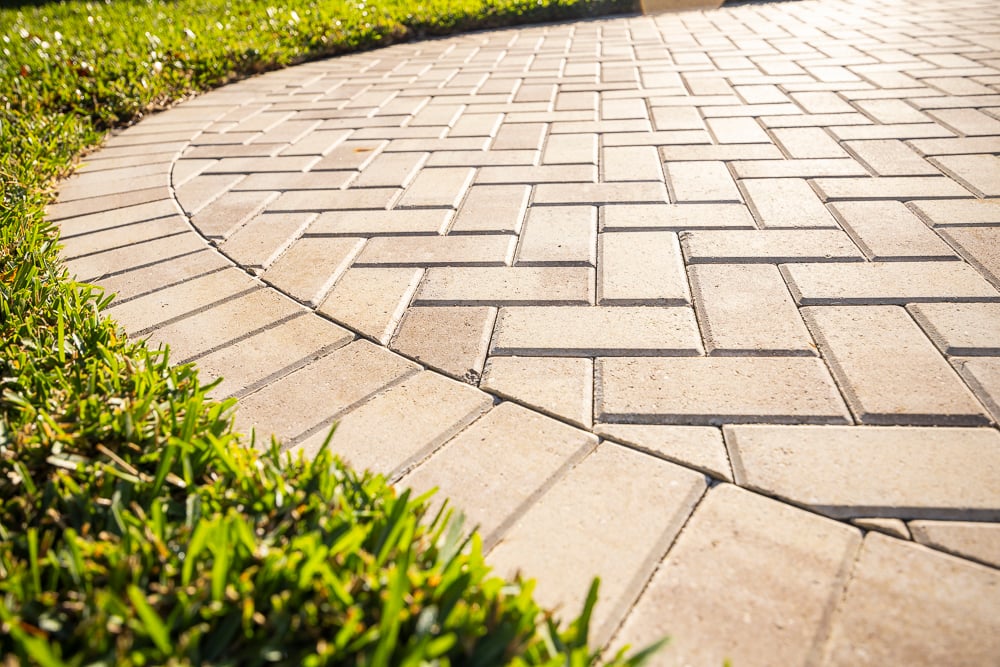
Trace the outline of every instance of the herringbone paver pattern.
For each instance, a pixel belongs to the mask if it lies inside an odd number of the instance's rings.
[[[243,398],[238,424],[309,454],[340,421],[332,446],[350,460],[421,488],[438,486],[480,525],[497,566],[544,576],[538,592],[547,603],[578,603],[592,573],[606,577],[594,638],[614,646],[675,635],[662,664],[911,664],[993,664],[1000,653],[1000,7],[990,0],[800,0],[649,17],[636,16],[476,33],[313,63],[240,82],[160,114],[113,138],[61,192],[49,215],[62,226],[70,269],[120,294],[111,312],[131,333],[170,343],[175,357],[227,378],[217,392]]]

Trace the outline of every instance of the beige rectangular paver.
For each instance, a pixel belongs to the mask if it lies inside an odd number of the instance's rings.
[[[861,531],[729,485],[711,488],[659,568],[613,642],[616,647],[627,643],[641,648],[670,634],[671,641],[656,657],[659,665],[721,665],[728,659],[739,665],[798,665],[818,663],[828,630],[828,619],[835,610],[860,543]]]
[[[900,260],[945,260],[958,258],[953,250],[902,203],[897,201],[847,201],[834,203],[831,207],[868,258],[875,261]]]
[[[126,302],[113,305],[108,311],[130,335],[140,335],[154,328],[195,311],[256,289],[260,285],[241,271],[231,267],[223,270],[196,277]]]
[[[708,354],[718,356],[780,355],[785,356],[816,356],[815,346],[776,267],[769,265],[747,265],[722,264],[691,266],[690,273],[695,303]]]
[[[508,264],[512,258],[517,237],[512,235],[476,235],[378,237],[371,239],[352,264],[357,267],[370,266],[422,267],[439,266],[503,266]]]
[[[868,174],[865,168],[854,159],[844,158],[815,158],[811,159],[766,160],[749,160],[732,162],[732,167],[736,176],[741,179],[780,178],[803,178],[843,176],[863,176]]]
[[[291,318],[203,356],[196,361],[203,381],[219,377],[223,380],[209,394],[216,398],[244,395],[301,367],[352,341],[355,337],[351,332],[315,315],[310,314]]]
[[[293,243],[315,217],[313,213],[265,213],[252,219],[239,229],[220,246],[226,256],[246,267],[266,268]]]
[[[909,207],[926,219],[935,227],[962,226],[1000,226],[1000,201],[994,200],[971,199],[957,200],[939,199],[941,200],[913,201]]]
[[[662,182],[613,182],[611,183],[545,183],[535,186],[533,204],[586,204],[595,205],[615,203],[663,203],[667,201],[667,190]]]
[[[597,369],[595,420],[614,423],[719,424],[729,422],[806,423],[849,423],[850,417],[827,369],[819,359],[751,357],[655,358],[598,358]]]
[[[866,424],[942,425],[976,425],[990,421],[981,405],[903,308],[891,306],[806,307],[802,312],[857,420]]]
[[[847,234],[842,231],[830,229],[769,229],[765,230],[699,230],[682,232],[681,241],[689,264],[714,263],[729,264],[752,263],[821,262],[860,262],[864,259],[860,251]]]
[[[599,235],[597,299],[600,305],[685,305],[691,302],[682,259],[676,234],[662,231],[645,231],[641,232],[606,232]]]
[[[594,183],[597,179],[597,165],[572,164],[572,165],[512,166],[486,166],[479,169],[476,179],[476,184],[533,184],[550,183],[554,184],[567,183]]]
[[[798,305],[900,304],[941,301],[961,302],[980,301],[1000,301],[1000,293],[971,266],[957,262],[879,262],[875,263],[822,263],[790,264],[780,267]]]
[[[840,158],[847,157],[847,154],[827,132],[820,128],[782,128],[771,131],[774,137],[789,157],[802,159],[813,158]]]
[[[748,204],[762,227],[767,228],[836,228],[836,223],[821,201],[805,180],[789,178],[766,178],[762,179],[748,179],[741,181],[747,195]]]
[[[445,306],[441,307],[412,307],[405,312],[390,346],[394,350],[413,358],[427,366],[472,384],[477,384],[481,375],[497,312],[495,307],[470,307],[458,308]]]
[[[916,176],[939,175],[940,171],[907,146],[902,141],[891,139],[882,140],[854,141],[845,142],[845,146],[854,153],[871,169],[873,173],[882,176]]]
[[[351,187],[406,187],[416,175],[422,165],[428,157],[429,153],[382,153],[366,166],[357,179],[351,183]]]
[[[970,197],[972,193],[951,179],[944,176],[915,176],[909,177],[855,178],[819,178],[812,181],[824,201],[897,199],[933,199]]]
[[[603,147],[601,166],[603,180],[608,182],[613,181],[646,181],[663,182],[664,174],[656,147],[650,146]]]
[[[1000,134],[1000,120],[975,109],[942,109],[929,111],[928,115],[933,116],[936,120],[966,136],[994,136]]]
[[[604,438],[621,443],[657,457],[672,461],[703,472],[716,479],[732,481],[731,467],[720,430],[714,427],[635,424],[611,424],[599,423],[594,425],[594,432]]]
[[[501,576],[512,576],[518,571],[539,579],[536,597],[542,605],[581,609],[592,577],[601,577],[600,600],[592,620],[591,635],[596,645],[606,641],[642,590],[644,584],[694,508],[706,488],[704,476],[681,467],[610,443],[604,443],[563,477],[515,523],[489,555],[488,561]],[[626,488],[620,482],[624,479],[630,480]]]
[[[475,170],[470,168],[425,168],[417,176],[396,205],[399,208],[456,208],[461,201],[475,174]]]
[[[367,341],[357,341],[331,353],[243,398],[236,420],[236,431],[249,434],[251,427],[256,428],[258,444],[266,446],[272,433],[287,445],[296,438],[328,423],[337,414],[358,404],[406,376],[418,370],[419,366]]]
[[[668,161],[664,167],[670,184],[671,200],[676,203],[700,202],[711,203],[742,203],[741,195],[724,163],[711,161],[684,161],[678,162]]]
[[[597,164],[598,135],[592,134],[557,134],[549,137],[542,155],[542,164],[548,165],[557,164]]]
[[[593,398],[593,362],[590,358],[520,357],[493,356],[487,360],[480,387],[485,390],[514,400],[535,410],[559,417],[584,428],[592,426]]]
[[[1000,197],[1000,157],[994,155],[980,154],[978,155],[963,155],[941,156],[932,159],[933,163],[938,166],[946,173],[956,179],[977,196],[984,197]]]
[[[592,206],[534,206],[529,209],[522,233],[516,264],[520,266],[591,266],[595,264],[597,226],[597,208]]]
[[[759,124],[756,119],[747,117],[733,117],[729,118],[707,118],[706,124],[718,143],[723,144],[744,144],[765,143],[770,141],[769,137]]]
[[[504,123],[500,127],[491,146],[492,150],[540,150],[546,133],[546,125],[542,123]]]
[[[908,522],[908,527],[912,532],[914,541],[961,557],[970,559],[995,567],[1000,566],[1000,523],[975,522],[971,521],[943,521],[920,520]]]
[[[318,311],[371,337],[384,344],[388,343],[424,272],[417,268],[384,268],[350,268],[342,275],[319,307]]]
[[[699,355],[702,351],[697,326],[692,309],[683,307],[646,307],[536,306],[532,307],[510,307],[501,309],[491,347],[491,354],[526,356],[578,356]]]
[[[835,518],[874,517],[923,518],[1000,517],[1000,491],[989,481],[1000,473],[1000,434],[990,428],[783,426],[724,426],[724,430],[737,484],[805,506]]]
[[[528,185],[474,185],[470,189],[466,198],[459,208],[451,228],[451,232],[462,233],[519,233],[526,210],[531,189]]]
[[[324,190],[306,190],[286,191],[269,203],[266,210],[273,212],[311,212],[340,211],[346,209],[360,209],[385,210],[400,196],[401,190],[396,188],[364,188],[351,190],[328,189]]]
[[[420,372],[385,390],[340,418],[329,449],[357,469],[371,470],[391,477],[401,474],[428,456],[436,449],[493,406],[491,396],[433,372]],[[327,430],[323,428],[297,446],[310,459],[326,439]],[[401,432],[407,433],[405,438],[399,437]]]
[[[952,303],[928,303],[910,305],[908,309],[913,317],[940,350],[950,356],[1000,356],[1000,304],[992,303],[966,304]]]
[[[438,487],[437,503],[446,498],[465,514],[468,527],[478,526],[486,547],[491,547],[509,526],[548,488],[598,443],[595,436],[511,403],[502,403],[444,445],[429,459],[399,481],[399,485],[422,492]]]
[[[245,223],[262,211],[266,206],[278,196],[278,192],[258,191],[248,191],[246,192],[227,192],[207,205],[191,218],[191,222],[201,234],[211,239],[224,239],[230,236]]]
[[[824,665],[851,667],[895,663],[904,664],[926,664],[977,665],[990,664],[1000,652],[1000,622],[996,610],[1000,605],[1000,575],[996,570],[933,551],[925,547],[869,532],[840,609],[834,618]]]
[[[593,303],[594,269],[585,267],[433,267],[427,270],[425,278],[414,299],[414,305],[573,305]]]
[[[601,232],[635,231],[642,230],[679,231],[689,229],[754,229],[754,221],[746,207],[741,204],[710,204],[687,203],[683,204],[661,204],[613,205],[601,207]]]
[[[315,305],[320,302],[332,284],[347,267],[362,247],[363,240],[356,238],[338,238],[306,237],[298,240],[267,269],[262,276],[265,281],[297,299],[303,302]]]

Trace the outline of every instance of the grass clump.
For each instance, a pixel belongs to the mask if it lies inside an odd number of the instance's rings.
[[[623,0],[430,0],[419,4],[390,0],[384,2],[219,0],[104,1],[0,4],[0,625],[0,658],[4,665],[293,664],[417,665],[422,664],[595,664],[599,658],[586,644],[596,587],[579,617],[562,630],[531,598],[531,585],[489,577],[476,536],[467,539],[447,515],[427,516],[427,499],[398,494],[379,477],[351,471],[325,450],[311,462],[247,448],[232,431],[233,401],[210,401],[193,365],[171,367],[167,353],[127,339],[103,312],[109,301],[100,290],[73,281],[58,259],[58,230],[43,217],[53,184],[86,148],[98,144],[106,131],[194,93],[258,71],[424,35],[629,9]],[[610,662],[633,665],[642,659],[617,655]]]

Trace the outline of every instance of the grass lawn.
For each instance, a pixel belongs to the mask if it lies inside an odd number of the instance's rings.
[[[426,516],[426,499],[395,492],[382,478],[349,470],[326,451],[311,462],[250,450],[231,433],[233,401],[211,402],[191,365],[172,367],[167,353],[127,339],[102,312],[109,300],[100,290],[72,281],[58,259],[58,230],[43,219],[53,184],[83,151],[100,143],[106,132],[191,94],[255,72],[429,34],[631,10],[628,0],[430,0],[421,3],[324,0],[97,0],[53,3],[0,2],[0,596],[0,652],[4,665],[283,664],[307,665],[532,664],[590,665],[600,659],[586,644],[592,598],[579,617],[560,630],[532,598],[530,585],[490,577],[477,542],[446,516]],[[620,655],[608,658],[614,664],[637,663]]]

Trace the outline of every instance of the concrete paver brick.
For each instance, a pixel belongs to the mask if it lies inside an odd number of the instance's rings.
[[[1000,567],[1000,523],[967,522],[959,521],[939,521],[919,520],[908,523],[915,541],[933,548],[939,549],[961,557],[972,559],[993,567]]]
[[[854,102],[855,106],[881,124],[926,123],[930,121],[927,115],[915,109],[904,101],[899,99],[885,99],[873,100],[858,100]]]
[[[689,264],[716,263],[730,264],[749,263],[820,262],[851,262],[863,261],[863,257],[848,235],[842,231],[829,229],[770,229],[766,230],[706,230],[686,231],[681,233],[681,241]]]
[[[223,253],[242,266],[258,269],[266,268],[293,243],[315,217],[313,213],[264,213],[250,220],[219,246]]]
[[[666,146],[710,144],[712,139],[706,130],[682,130],[668,131],[642,132],[626,132],[607,134],[602,135],[602,143],[604,147],[621,146]]]
[[[522,233],[516,264],[520,266],[591,266],[595,265],[597,226],[597,208],[592,206],[534,206],[528,210]]]
[[[278,173],[264,172],[258,172],[251,174],[233,186],[231,192],[248,191],[271,191],[339,189],[345,187],[355,179],[357,172],[353,171],[320,171],[304,173],[282,172]]]
[[[844,599],[834,619],[824,665],[875,665],[898,661],[907,664],[937,664],[972,665],[988,663],[1000,652],[1000,629],[995,611],[1000,603],[1000,574],[995,570],[932,551],[925,547],[869,532]]]
[[[423,274],[423,269],[382,267],[378,268],[350,268],[340,277],[318,309],[320,313],[375,339],[384,345],[388,343],[400,320]]]
[[[667,201],[667,192],[663,182],[622,182],[600,183],[543,183],[535,186],[533,204],[586,204],[595,205],[617,203],[662,203]]]
[[[594,269],[582,267],[433,267],[427,270],[425,278],[415,297],[414,305],[570,305],[589,304],[593,302]]]
[[[458,118],[452,126],[448,133],[448,138],[459,137],[479,137],[495,135],[503,119],[503,114],[496,113],[476,114],[466,113]]]
[[[705,473],[717,479],[732,481],[732,472],[720,430],[716,428],[699,426],[678,426],[631,424],[606,424],[600,423],[595,425],[594,432],[603,437],[664,459],[675,462]]]
[[[1000,201],[975,199],[955,200],[941,200],[916,201],[909,203],[910,207],[930,222],[933,227],[993,225],[1000,226]]]
[[[707,353],[716,356],[746,356],[750,355],[785,356],[816,356],[815,345],[800,317],[776,266],[720,264],[691,266],[690,270],[692,289]],[[732,289],[733,285],[740,285],[739,290]]]
[[[492,547],[510,524],[565,472],[597,445],[597,438],[588,433],[505,401],[447,443],[426,461],[400,480],[399,485],[423,491],[436,487],[439,491],[437,501],[446,497],[464,513],[469,526],[478,526],[486,548]]]
[[[677,130],[701,130],[705,127],[704,122],[696,107],[692,106],[677,106],[659,107],[653,106],[651,110],[652,117],[655,128],[662,131]]]
[[[323,158],[311,167],[310,171],[339,170],[359,170],[365,167],[388,145],[388,141],[382,140],[358,140],[352,139],[337,142],[333,148],[325,152]]]
[[[72,259],[96,253],[102,253],[110,248],[126,248],[131,245],[171,237],[182,235],[190,229],[185,220],[178,215],[171,215],[124,226],[98,230],[85,233],[61,237],[63,258]],[[75,218],[70,220],[77,221],[81,219]]]
[[[633,147],[605,147],[602,152],[602,180],[607,181],[646,181],[663,182],[664,174],[657,150],[652,146],[637,146]]]
[[[853,113],[856,109],[834,92],[820,91],[818,92],[803,92],[793,93],[788,96],[805,111],[811,114]]]
[[[489,150],[485,151],[439,151],[432,153],[426,164],[427,167],[464,167],[515,166],[526,167],[534,166],[538,159],[539,152],[534,150],[504,150],[498,151]]]
[[[472,384],[477,384],[482,373],[497,311],[495,307],[414,307],[406,311],[390,344],[392,349],[417,360],[427,366]]]
[[[672,355],[699,355],[702,350],[693,311],[684,307],[603,307],[538,306],[534,307],[506,307],[501,309],[492,343],[491,354],[529,356]]]
[[[879,262],[875,263],[815,263],[782,265],[781,269],[798,305],[898,304],[944,301],[957,302],[1000,302],[1000,293],[981,277],[973,267],[957,262]]]
[[[952,360],[954,365],[967,384],[991,413],[994,423],[1000,423],[1000,358],[994,357],[974,357],[970,358],[956,358]]]
[[[566,182],[577,183],[592,183],[597,181],[597,165],[575,165],[510,166],[486,166],[479,169],[476,179],[476,184],[523,184],[527,183],[538,184],[548,183],[559,184]]]
[[[914,149],[926,156],[993,153],[1000,152],[1000,137],[994,136],[980,137],[945,138],[941,139],[916,139],[908,142]]]
[[[196,277],[123,303],[113,304],[107,312],[132,336],[142,335],[158,325],[162,325],[195,311],[256,289],[260,285],[238,269],[228,268],[223,270]]]
[[[564,476],[510,528],[488,557],[488,561],[502,576],[512,576],[518,571],[540,579],[536,594],[542,605],[581,609],[592,577],[601,577],[600,597],[590,628],[595,642],[599,645],[609,638],[621,617],[627,612],[706,489],[703,475],[631,450],[603,443]],[[609,549],[592,549],[594,543],[609,543]],[[631,480],[625,488],[619,481],[623,479]]]
[[[976,109],[937,109],[926,112],[941,123],[966,136],[977,136],[996,135],[1000,134],[1000,120],[987,115]]]
[[[210,392],[211,396],[218,398],[244,395],[351,342],[354,338],[352,333],[321,318],[311,315],[304,315],[285,320],[274,326],[261,330],[228,346],[216,350],[198,358],[197,363],[201,376],[205,379],[221,377],[221,382]]]
[[[861,540],[858,530],[729,485],[721,485],[710,489],[622,626],[612,645],[646,646],[669,633],[672,641],[661,651],[658,664],[722,664],[726,659],[742,665],[805,664],[819,660],[829,617],[835,609]]]
[[[741,422],[796,423],[850,423],[848,412],[826,368],[820,360],[809,358],[729,357],[675,358],[625,358],[598,358],[595,387],[595,420],[613,423],[656,423],[706,425]]]
[[[259,213],[278,196],[278,192],[258,191],[248,191],[246,192],[227,192],[207,205],[191,217],[191,223],[205,236],[210,239],[226,239],[241,226]]]
[[[875,140],[898,139],[896,140],[955,137],[954,133],[938,123],[914,123],[910,124],[833,126],[828,129],[838,139],[842,141],[855,140]]]
[[[1000,493],[989,481],[1000,469],[1000,434],[989,428],[865,427],[736,425],[723,427],[737,484],[776,496],[836,518],[873,517],[958,519],[963,517],[995,520],[1000,513]]]
[[[888,139],[886,140],[852,141],[845,142],[845,146],[859,157],[861,161],[869,167],[873,173],[882,176],[917,176],[940,175],[940,171],[931,164],[925,160],[899,140]]]
[[[910,177],[854,178],[819,178],[811,181],[822,198],[827,201],[854,200],[953,198],[969,197],[972,193],[951,179],[943,176],[916,176]]]
[[[278,379],[242,399],[236,419],[236,432],[249,433],[250,427],[256,427],[257,442],[266,447],[272,434],[286,443],[294,443],[297,438],[331,422],[336,415],[360,403],[401,379],[417,371],[419,366],[367,341],[356,341]]]
[[[940,166],[942,170],[960,182],[979,197],[995,197],[1000,196],[1000,157],[993,155],[953,155],[951,156],[939,156],[932,159],[933,163]]]
[[[731,163],[733,171],[737,178],[744,179],[775,178],[806,178],[830,176],[864,176],[868,173],[863,166],[853,159],[831,158],[811,159],[765,160],[754,160],[736,161]]]
[[[413,236],[377,237],[370,240],[352,264],[357,267],[374,266],[419,267],[444,266],[508,266],[512,258],[517,237],[512,235],[454,235],[450,236]]]
[[[549,137],[542,155],[542,164],[597,164],[598,135],[592,134],[563,134],[553,135]]]
[[[351,187],[407,187],[428,157],[429,153],[381,153],[364,168],[359,177],[351,183]]]
[[[473,185],[469,190],[466,198],[458,210],[451,228],[452,233],[511,233],[516,234],[520,232],[531,191],[530,185]]]
[[[982,407],[952,369],[902,308],[891,306],[805,307],[802,312],[820,347],[848,403],[859,422],[866,424],[943,425],[975,425],[989,422]]]
[[[748,204],[762,228],[837,228],[836,222],[805,180],[788,178],[765,178],[763,179],[745,179],[740,182],[747,195]]]
[[[777,147],[771,143],[764,144],[731,144],[703,146],[699,145],[666,145],[660,148],[662,158],[669,162],[712,161],[759,160],[779,160],[785,157]],[[833,157],[846,157],[845,153]]]
[[[189,215],[195,214],[206,205],[227,191],[244,178],[244,175],[220,175],[202,176],[175,189],[175,199]],[[46,213],[54,219],[57,213],[52,211],[54,207],[50,206]],[[122,202],[109,208],[120,208],[126,204]],[[75,215],[81,215],[89,211],[81,210]],[[145,201],[152,201],[150,198]]]
[[[271,290],[260,288],[236,296],[202,311],[178,319],[156,329],[149,338],[154,341],[161,341],[170,345],[173,360],[177,363],[183,363],[290,317],[304,311],[297,303]]]
[[[100,285],[105,288],[107,294],[115,294],[117,299],[122,301],[130,299],[228,267],[231,264],[217,253],[203,246],[198,249],[181,255],[164,258],[162,254],[157,257],[158,261],[154,263],[140,263],[139,267],[117,273],[100,277]],[[136,246],[128,246],[121,249],[89,257],[105,257],[109,255],[125,255],[134,260]],[[160,249],[171,250],[170,246],[176,246],[178,237],[169,237],[147,245],[163,244]],[[83,258],[66,262],[72,276],[82,261],[90,258]]]
[[[908,305],[908,310],[928,336],[943,353],[950,356],[1000,356],[1000,304],[979,303],[975,304],[938,303]]]
[[[499,129],[491,146],[492,150],[541,150],[547,127],[544,123],[504,123]]]
[[[670,184],[671,200],[676,203],[698,202],[711,203],[742,203],[741,195],[724,163],[709,161],[687,162],[682,161],[678,162],[668,161],[664,167]]]
[[[895,537],[906,540],[912,539],[906,523],[900,519],[880,517],[868,517],[850,519],[850,523],[866,531],[877,531]]]
[[[709,118],[705,121],[710,131],[719,144],[729,144],[734,143],[743,144],[766,143],[770,140],[767,134],[753,117],[731,117],[727,118]]]
[[[492,407],[492,397],[463,384],[426,370],[412,376],[376,395],[372,399],[347,413],[338,420],[335,436],[331,441],[331,450],[357,469],[369,470],[391,477],[397,477],[421,461]],[[313,458],[328,434],[324,428],[303,441],[295,448],[303,451],[307,458]],[[401,432],[407,433],[405,438],[400,437]]]
[[[772,134],[777,142],[790,158],[808,159],[813,158],[842,158],[848,156],[843,148],[839,146],[835,140],[821,128],[810,128],[782,128],[772,130]]]
[[[470,168],[425,168],[417,176],[396,205],[400,208],[416,208],[433,207],[456,208],[461,201],[475,174],[475,170]]]
[[[877,261],[912,260],[948,260],[958,258],[953,250],[902,203],[897,201],[845,201],[832,204],[831,209],[839,219],[843,226],[870,260]]]
[[[285,191],[267,205],[267,210],[273,212],[311,212],[340,211],[344,209],[360,209],[383,210],[389,208],[390,204],[398,198],[402,191],[397,188],[360,188],[345,190],[333,189],[298,191]]]
[[[335,129],[316,129],[295,140],[278,154],[283,156],[302,155],[316,155],[325,156],[335,148],[351,134],[351,130]]]
[[[440,234],[445,230],[452,218],[453,212],[448,209],[410,209],[406,210],[366,210],[360,211],[336,210],[320,214],[305,232],[312,236],[365,236],[369,237],[418,235],[431,236]]]
[[[295,241],[262,275],[264,281],[300,301],[315,306],[321,301],[332,284],[347,267],[362,247],[363,239],[351,238],[338,238],[306,237]],[[310,271],[302,271],[305,266],[315,267]]]
[[[676,234],[671,232],[645,231],[641,232],[606,232],[599,235],[597,299],[600,305],[687,305],[691,301],[684,270],[684,265]]]
[[[950,227],[941,231],[942,235],[974,266],[993,284],[1000,287],[1000,226],[994,227]]]
[[[754,229],[754,221],[746,207],[740,204],[664,204],[616,205],[600,207],[601,232],[620,232],[641,230],[678,231],[689,229]]]
[[[495,394],[520,402],[536,410],[559,417],[584,428],[590,428],[592,423],[593,401],[593,361],[588,358],[518,357],[504,357],[494,356],[487,360],[480,387]]]

